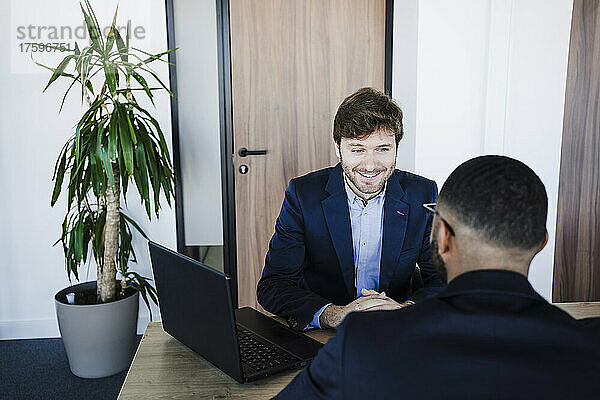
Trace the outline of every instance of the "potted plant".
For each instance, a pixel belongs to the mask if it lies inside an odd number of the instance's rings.
[[[116,27],[117,8],[109,31],[104,38],[90,2],[85,0],[81,7],[91,43],[82,49],[76,44],[74,49],[56,48],[68,53],[56,68],[45,67],[53,72],[45,90],[59,78],[71,81],[61,101],[60,110],[67,95],[74,86],[80,87],[85,110],[76,125],[74,134],[63,146],[56,163],[53,176],[54,186],[51,202],[53,207],[65,187],[67,194],[67,210],[62,226],[62,234],[57,242],[62,244],[69,281],[73,275],[79,281],[78,268],[93,258],[97,267],[97,281],[71,286],[57,293],[55,299],[60,332],[64,342],[72,372],[77,376],[91,378],[113,375],[127,368],[135,351],[139,292],[149,308],[149,299],[156,303],[156,293],[149,279],[129,269],[129,263],[137,260],[131,241],[133,229],[147,238],[140,227],[121,210],[121,203],[131,182],[136,186],[149,219],[154,214],[159,215],[161,192],[169,204],[173,194],[174,176],[168,148],[159,123],[137,100],[134,93],[145,95],[154,104],[153,91],[163,89],[172,94],[148,64],[157,61],[167,62],[161,58],[175,49],[158,54],[151,54],[130,46],[128,33],[123,37]],[[151,76],[161,87],[149,87],[146,79]],[[132,88],[132,79],[140,86]]]

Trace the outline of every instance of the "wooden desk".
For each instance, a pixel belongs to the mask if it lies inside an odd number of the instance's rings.
[[[163,331],[161,323],[149,323],[119,395],[119,399],[185,399],[189,398],[208,399],[230,398],[235,399],[269,399],[278,393],[300,370],[285,373],[249,384],[241,385],[214,367],[200,356]],[[595,317],[600,316],[600,302],[584,303],[557,303],[556,305],[576,318]],[[306,333],[324,344],[334,334],[334,330],[316,330]]]
[[[552,303],[556,306],[562,309],[571,315],[575,318],[579,319],[591,317],[600,317],[600,302],[572,302],[568,303]]]
[[[158,398],[173,399],[186,399],[190,398],[205,399],[269,399],[281,391],[300,370],[287,372],[249,384],[240,384],[213,366],[207,361],[172,337],[164,331],[160,322],[149,323],[139,346],[120,393],[118,399],[154,399]],[[323,343],[335,334],[335,330],[315,330],[307,333],[307,335]]]

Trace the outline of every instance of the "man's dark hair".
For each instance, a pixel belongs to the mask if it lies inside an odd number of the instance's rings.
[[[395,135],[396,144],[398,144],[402,138],[404,133],[403,128],[403,113],[399,106],[391,99],[383,93],[373,88],[367,87],[359,90],[347,97],[340,106],[335,116],[333,134],[334,141],[339,145],[342,137],[354,139],[360,139],[369,135],[380,128],[384,128]]]
[[[545,187],[534,171],[520,161],[504,156],[482,156],[470,160],[462,164],[454,170],[443,185],[438,198],[438,204],[449,209],[461,223],[481,233],[484,237],[500,246],[529,250],[540,246],[545,239],[548,202]]]

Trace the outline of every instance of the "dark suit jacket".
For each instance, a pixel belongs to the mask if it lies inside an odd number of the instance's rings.
[[[314,313],[329,302],[343,306],[355,299],[356,293],[351,224],[341,164],[291,180],[286,192],[284,200],[267,253],[263,273],[257,288],[258,301],[266,310],[287,318],[291,328],[301,330],[312,320]],[[380,268],[379,289],[398,301],[404,301],[410,293],[411,277],[415,268],[415,262],[419,264],[425,287],[444,286],[436,274],[429,253],[429,241],[431,221],[421,204],[437,201],[437,187],[435,182],[407,172],[395,170],[387,183],[384,208],[382,251]]]
[[[463,274],[455,278],[440,294],[399,311],[376,311],[349,314],[336,334],[320,351],[310,367],[301,372],[277,397],[281,399],[388,399],[395,398],[418,399],[545,399],[600,399],[600,319],[576,320],[538,295],[523,275],[507,271],[486,271],[481,270]]]

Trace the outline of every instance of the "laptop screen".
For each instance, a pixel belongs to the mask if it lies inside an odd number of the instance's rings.
[[[202,356],[214,365],[235,379],[241,380],[242,373],[237,336],[236,324],[230,292],[230,281],[227,276],[197,261],[149,241],[150,252],[158,296],[162,322],[165,331]]]

